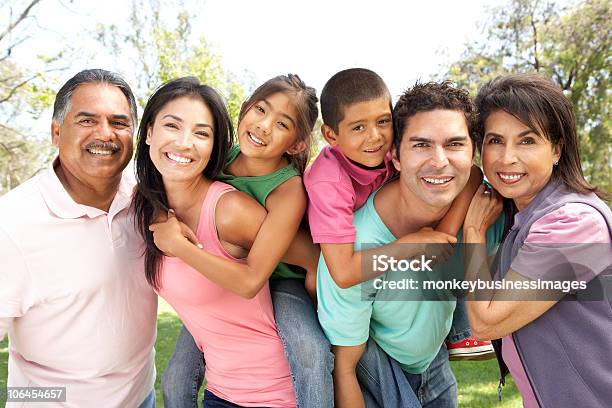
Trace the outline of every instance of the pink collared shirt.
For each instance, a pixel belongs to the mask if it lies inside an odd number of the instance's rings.
[[[136,232],[128,211],[134,184],[125,175],[108,212],[76,203],[64,189],[53,168],[48,168],[0,198],[0,324],[0,340],[8,333],[9,338],[8,387],[66,387],[66,404],[45,403],[45,407],[79,407],[101,405],[108,407],[137,407],[153,389],[155,377],[154,352],[157,298],[145,280],[141,259],[142,241]],[[10,403],[6,406],[31,406],[26,403]],[[32,407],[41,405],[33,402]]]
[[[303,178],[309,199],[308,218],[312,236],[314,243],[351,243],[355,241],[356,232],[353,222],[353,213],[363,205],[371,193],[397,174],[392,162],[390,154],[385,155],[384,166],[376,169],[365,169],[352,162],[336,147],[326,146],[306,171]]]

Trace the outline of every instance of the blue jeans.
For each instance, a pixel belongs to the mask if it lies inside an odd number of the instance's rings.
[[[218,397],[207,389],[204,394],[203,405],[204,408],[242,408],[238,405]]]
[[[452,342],[456,342],[461,341],[467,339],[471,337],[471,332],[468,319],[466,306],[465,301],[465,297],[458,297],[455,310],[453,314],[453,319],[451,328],[446,340]]]
[[[333,356],[329,342],[324,335],[318,321],[315,308],[304,287],[303,281],[295,279],[274,279],[269,282],[279,336],[283,344],[291,370],[297,405],[302,408],[333,406]],[[169,408],[186,408],[197,407],[197,394],[202,382],[204,370],[204,362],[201,353],[188,331],[183,326],[172,356],[162,378],[162,388],[165,406]]]
[[[380,407],[389,408],[417,407],[432,408],[457,408],[458,400],[457,385],[448,360],[448,353],[444,344],[427,370],[421,374],[410,374],[403,371],[398,362],[391,358],[370,338],[367,343],[365,352],[357,366],[357,376],[361,386],[367,408],[376,408]]]
[[[156,391],[152,390],[142,403],[137,407],[140,408],[156,408],[156,399],[155,392]]]

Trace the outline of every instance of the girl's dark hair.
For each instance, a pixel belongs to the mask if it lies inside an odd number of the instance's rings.
[[[306,85],[296,74],[289,74],[287,75],[280,75],[269,80],[259,86],[243,104],[239,116],[239,122],[243,118],[247,111],[256,103],[276,93],[282,93],[291,96],[298,115],[296,119],[298,141],[302,141],[306,143],[306,148],[303,152],[293,155],[286,155],[287,158],[300,173],[303,174],[309,159],[312,142],[312,132],[318,116],[317,98],[315,89]]]
[[[562,181],[568,188],[578,193],[586,194],[593,192],[603,198],[604,194],[596,187],[587,182],[582,171],[579,151],[575,116],[573,112],[572,104],[564,94],[561,88],[551,80],[537,74],[515,74],[495,78],[480,89],[476,97],[475,102],[478,113],[477,134],[477,143],[481,150],[484,134],[484,126],[487,119],[493,112],[501,110],[515,117],[527,126],[534,132],[550,141],[553,146],[558,146],[561,152],[558,164],[553,167],[552,178]]]
[[[188,97],[201,100],[212,113],[214,130],[214,141],[210,159],[202,173],[206,178],[213,179],[220,173],[224,166],[228,152],[232,146],[233,130],[230,118],[224,100],[212,87],[200,83],[198,79],[193,77],[184,77],[167,82],[158,88],[149,99],[143,113],[138,132],[135,158],[137,186],[131,208],[134,214],[134,219],[136,227],[145,242],[144,260],[146,278],[149,284],[159,290],[159,273],[162,261],[162,253],[155,245],[152,232],[148,230],[149,225],[154,223],[156,215],[160,212],[168,212],[168,202],[163,183],[162,177],[150,158],[150,148],[146,141],[148,129],[153,125],[157,115],[164,106],[171,101],[181,97]]]

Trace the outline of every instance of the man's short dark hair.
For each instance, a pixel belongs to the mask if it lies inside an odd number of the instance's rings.
[[[417,81],[413,87],[408,89],[399,99],[393,109],[394,141],[395,147],[399,150],[404,132],[409,119],[417,113],[430,111],[438,109],[453,110],[459,111],[464,114],[474,150],[475,145],[474,140],[474,132],[476,124],[476,111],[472,99],[467,91],[454,86],[452,82],[447,80],[442,82],[435,82],[421,83]]]
[[[322,91],[320,101],[323,122],[337,133],[339,124],[344,118],[344,109],[348,106],[357,103],[364,102],[383,97],[389,98],[389,103],[391,103],[390,95],[387,86],[379,75],[370,70],[362,68],[351,68],[337,73],[330,78],[325,85]]]
[[[68,112],[70,111],[72,94],[79,85],[90,83],[95,84],[105,84],[117,87],[125,95],[129,105],[132,117],[134,127],[137,120],[137,111],[135,99],[131,89],[125,80],[117,74],[112,72],[100,69],[88,69],[79,72],[65,83],[58,92],[55,99],[53,113],[53,120],[59,124],[62,124]]]

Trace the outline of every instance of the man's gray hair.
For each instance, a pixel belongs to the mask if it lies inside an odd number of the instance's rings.
[[[117,74],[112,72],[100,69],[87,69],[79,72],[65,83],[58,92],[54,103],[53,116],[53,121],[59,124],[62,124],[71,107],[71,98],[74,91],[79,85],[88,83],[97,84],[106,84],[114,86],[120,89],[127,99],[130,107],[133,124],[134,128],[136,126],[137,114],[136,102],[131,89],[125,80]]]

